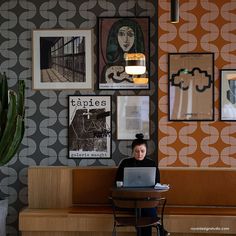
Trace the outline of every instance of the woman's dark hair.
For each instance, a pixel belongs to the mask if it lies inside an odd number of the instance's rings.
[[[119,29],[123,26],[127,26],[134,30],[135,36],[134,44],[132,47],[129,51],[129,52],[133,52],[138,51],[136,52],[144,53],[145,51],[144,42],[144,38],[142,30],[140,26],[135,20],[127,19],[122,19],[117,21],[116,21],[112,26],[108,36],[106,52],[106,56],[108,63],[113,63],[118,61],[123,60],[123,51],[120,46],[118,40],[118,33]]]
[[[135,146],[139,145],[143,145],[143,143],[146,147],[147,149],[147,143],[145,139],[144,141],[144,135],[141,133],[139,133],[135,135],[136,137],[137,138],[133,140],[131,147],[132,147],[132,152],[134,150]]]

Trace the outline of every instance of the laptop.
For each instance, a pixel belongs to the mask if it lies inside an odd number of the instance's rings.
[[[155,185],[156,171],[156,167],[125,167],[124,170],[123,187],[154,187]]]

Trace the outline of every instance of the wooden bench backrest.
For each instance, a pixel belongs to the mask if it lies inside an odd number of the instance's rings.
[[[28,182],[29,208],[58,208],[69,207],[75,204],[91,204],[100,205],[109,203],[108,197],[110,194],[110,189],[114,184],[117,167],[34,167],[30,167],[28,173]],[[171,188],[166,194],[167,200],[167,205],[211,206],[236,206],[236,171],[231,169],[215,169],[211,170],[207,169],[161,169],[161,182],[170,184]]]
[[[105,205],[109,204],[108,196],[110,196],[110,190],[112,186],[114,186],[115,179],[117,167],[90,167],[88,168],[84,168],[74,169],[72,173],[73,175],[73,179],[72,200],[73,204],[86,204]]]
[[[212,170],[206,169],[186,169],[160,169],[161,178],[161,182],[170,184],[171,188],[166,194],[167,200],[167,205],[178,205],[201,206],[236,206],[236,171],[232,170],[224,170],[216,169]],[[74,204],[109,204],[108,197],[110,193],[110,189],[114,184],[115,176],[117,168],[107,167],[109,168],[89,167],[91,168],[73,169],[73,195],[72,200]]]
[[[236,206],[236,170],[224,169],[211,169],[213,170],[205,169],[189,169],[165,169],[161,170],[161,182],[170,184],[171,187],[167,194],[167,205],[175,205],[206,206]]]
[[[68,167],[60,166],[47,166],[43,167],[33,166],[34,167],[29,167],[28,172],[28,200],[29,208],[63,208],[68,207],[72,205],[72,168]]]

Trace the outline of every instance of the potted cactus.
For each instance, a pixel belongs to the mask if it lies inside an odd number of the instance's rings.
[[[24,125],[24,104],[25,84],[23,80],[19,80],[18,85],[18,93],[8,88],[7,78],[5,74],[0,74],[0,166],[4,165],[11,160],[17,151],[21,143],[24,133],[25,128]],[[2,200],[0,196],[0,235],[2,236],[6,235],[6,220],[8,209],[8,199]]]
[[[18,85],[18,93],[8,88],[7,78],[5,74],[0,74],[0,167],[10,161],[17,151],[21,143],[24,133],[24,104],[25,84],[23,80],[19,80]]]

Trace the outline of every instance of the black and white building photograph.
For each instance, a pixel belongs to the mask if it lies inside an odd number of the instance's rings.
[[[92,89],[92,55],[91,57],[92,49],[91,30],[33,30],[33,89]]]

